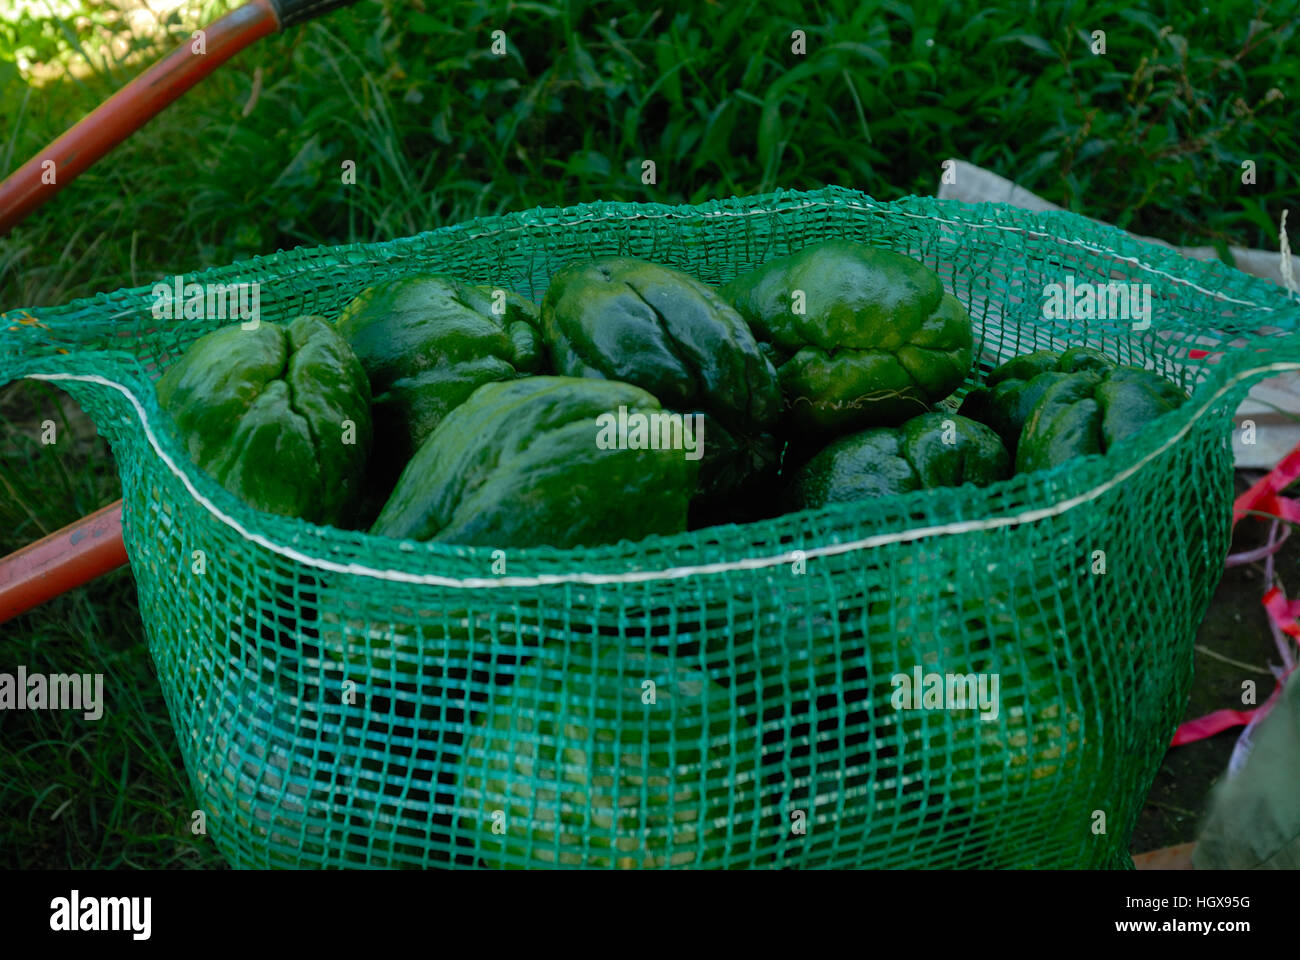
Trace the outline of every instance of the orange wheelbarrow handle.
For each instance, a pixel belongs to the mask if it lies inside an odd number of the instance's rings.
[[[351,3],[355,0],[254,0],[206,27],[204,53],[195,53],[193,44],[184,45],[141,74],[0,183],[0,236],[5,233],[195,84],[260,37],[301,23]],[[127,563],[121,525],[122,502],[118,501],[0,560],[0,623]]]
[[[0,237],[189,89],[257,39],[349,4],[354,0],[254,0],[205,27],[203,52],[196,54],[193,42],[183,45],[131,81],[29,161],[0,183]]]
[[[122,537],[122,501],[119,500],[0,560],[0,624],[50,599],[126,564],[128,560]]]

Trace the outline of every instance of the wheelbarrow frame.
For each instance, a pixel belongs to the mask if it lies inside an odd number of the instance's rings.
[[[313,19],[356,0],[253,0],[203,28],[203,43],[187,42],[147,69],[0,183],[0,236],[4,235],[138,129],[216,69],[261,38]],[[0,560],[0,624],[52,598],[127,564],[128,560],[122,538],[122,504],[119,500]]]

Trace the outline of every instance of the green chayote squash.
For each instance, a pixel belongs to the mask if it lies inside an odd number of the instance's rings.
[[[204,742],[223,761],[218,764],[198,764],[195,771],[198,795],[222,811],[229,831],[237,829],[246,839],[241,847],[239,867],[293,869],[321,861],[337,867],[410,868],[437,856],[424,856],[431,831],[405,823],[395,828],[380,818],[380,804],[358,793],[349,798],[351,810],[345,834],[332,831],[325,813],[340,802],[331,782],[321,779],[292,702],[303,691],[283,685],[269,688],[255,683],[230,684],[218,681],[198,702],[202,712],[199,722],[210,735]],[[367,731],[355,729],[361,710],[344,719],[358,739]],[[367,772],[383,771],[377,760],[362,760]]]
[[[872,617],[890,625],[900,640],[900,666],[905,677],[919,666],[923,675],[984,678],[988,694],[994,677],[999,681],[993,703],[997,716],[985,715],[985,704],[971,704],[971,709],[951,711],[945,724],[942,712],[922,709],[887,710],[880,715],[889,723],[879,734],[882,744],[899,744],[896,769],[928,769],[942,798],[971,798],[963,855],[980,868],[1045,868],[1054,862],[1037,862],[1025,850],[1025,833],[1038,829],[1048,836],[1062,832],[1061,820],[1074,816],[1084,823],[1090,808],[1088,790],[1105,797],[1108,785],[1097,748],[1090,749],[1083,711],[1084,683],[1068,652],[1071,644],[1052,630],[1033,603],[996,590],[985,594],[933,579],[924,560],[914,564],[910,556],[898,567],[899,582],[891,597],[873,604]],[[1040,573],[1028,596],[1051,589],[1049,578]],[[1036,808],[1033,827],[1016,817],[1017,810]],[[902,694],[897,685],[889,696]]]
[[[390,484],[400,470],[445,416],[483,384],[542,371],[542,355],[536,305],[519,295],[487,285],[472,285],[447,276],[431,275],[405,278],[367,288],[344,309],[335,327],[350,344],[367,373],[373,395],[378,484]]]
[[[779,450],[768,430],[780,415],[781,402],[775,372],[740,315],[712,288],[672,268],[628,258],[606,258],[568,265],[554,276],[541,308],[542,329],[557,374],[624,381],[651,392],[667,410],[703,414],[703,459],[700,472],[700,497],[707,501],[728,498],[775,467]]]
[[[475,854],[492,867],[575,867],[609,869],[719,866],[726,834],[749,835],[757,810],[754,776],[743,769],[758,753],[753,729],[733,728],[731,694],[702,672],[660,654],[620,649],[616,640],[598,654],[586,643],[551,644],[519,671],[513,686],[495,693],[467,735],[458,776],[457,812],[462,826],[475,840]],[[646,680],[652,682],[653,698],[646,698]]]
[[[351,519],[360,492],[371,441],[370,393],[364,370],[346,343],[323,318],[307,316],[282,326],[264,321],[251,331],[233,324],[198,339],[156,384],[160,407],[172,417],[194,462],[230,491],[255,508],[325,524],[342,525]]]
[[[1158,416],[1178,407],[1187,397],[1181,388],[1152,371],[1118,365],[1097,351],[1075,347],[1060,354],[1042,351],[1009,360],[991,373],[985,387],[973,392],[963,401],[962,413],[980,418],[1000,434],[1015,457],[1017,471],[1024,472],[1049,468],[1078,456],[1102,453]]]
[[[1157,417],[1180,406],[1187,396],[1178,386],[1152,372],[1129,367],[1117,367],[1108,373],[1083,372],[1048,388],[1025,424],[1017,453],[1016,468],[1022,472],[1051,468],[1077,456],[1103,452]]]
[[[962,485],[967,482],[982,486],[1006,478],[1011,472],[1010,458],[1001,441],[989,427],[958,415],[936,412],[916,416],[897,428],[879,427],[842,437],[822,449],[793,475],[785,495],[790,510],[814,508],[828,504],[905,493],[913,490]]]
[[[620,382],[561,377],[533,377],[485,384],[446,416],[406,467],[371,531],[382,536],[500,547],[591,545],[682,531],[699,464],[678,450],[645,448],[629,433],[622,443],[610,426],[624,407],[630,416],[665,416],[657,400],[642,389]]]
[[[984,384],[971,390],[963,400],[959,413],[990,426],[1002,439],[1013,459],[1016,455],[1024,424],[1048,388],[1072,374],[1088,371],[1105,372],[1114,367],[1114,362],[1100,352],[1087,348],[1072,348],[1065,351],[1039,351],[1014,357],[993,370]]]
[[[918,261],[893,251],[844,240],[831,240],[773,260],[722,289],[775,359],[792,432],[830,435],[873,426],[894,425],[929,408],[961,385],[971,365],[972,333],[969,314],[956,298],[945,292],[938,276]]]

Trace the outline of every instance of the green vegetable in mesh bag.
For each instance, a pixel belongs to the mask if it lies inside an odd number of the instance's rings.
[[[329,747],[304,748],[300,718],[284,703],[293,695],[288,689],[267,690],[259,678],[248,678],[244,683],[206,685],[200,706],[211,713],[204,724],[211,733],[196,749],[210,752],[214,760],[198,769],[196,780],[198,795],[220,831],[237,831],[247,837],[240,867],[289,869],[326,859],[341,867],[408,868],[426,864],[425,846],[433,824],[386,823],[378,801],[368,799],[357,789],[348,798],[350,830],[342,831],[337,828],[337,806],[346,799],[338,790],[339,767]],[[362,711],[344,713],[344,726],[356,726]],[[363,760],[368,776],[378,778],[377,762]],[[348,782],[354,782],[355,771],[349,771]]]
[[[322,855],[326,848],[329,818],[324,814],[329,794],[329,783],[315,780],[309,767],[295,758],[293,724],[275,709],[274,697],[250,681],[235,689],[213,689],[198,703],[213,714],[208,722],[212,738],[197,745],[197,750],[210,751],[216,761],[200,768],[196,776],[197,797],[214,820],[214,829],[238,831],[251,838],[252,862],[246,866],[292,868],[301,859]]]
[[[640,539],[651,534],[669,534],[682,531],[699,464],[677,450],[657,450],[620,443],[614,427],[622,409],[646,422],[664,415],[657,400],[640,388],[620,382],[561,377],[535,377],[485,384],[446,417],[408,464],[371,532],[383,536],[500,547],[552,546],[561,548]]]
[[[348,341],[366,371],[374,398],[378,482],[390,482],[445,416],[481,385],[542,371],[543,363],[536,304],[516,294],[487,285],[472,285],[450,277],[433,275],[405,278],[367,288],[344,309],[335,328]]]
[[[603,378],[631,383],[655,395],[667,410],[703,414],[703,442],[699,500],[706,509],[759,482],[776,467],[779,451],[773,437],[767,431],[780,414],[780,395],[774,370],[741,317],[713,288],[671,268],[635,259],[615,257],[568,265],[554,276],[541,306],[542,328],[556,371],[570,376]]]
[[[1013,459],[1016,455],[1023,426],[1047,389],[1072,374],[1088,371],[1103,373],[1114,367],[1114,362],[1096,350],[1079,347],[1063,351],[1039,351],[1014,357],[993,370],[984,384],[971,390],[963,400],[958,412],[993,428],[1002,439]]]
[[[781,811],[786,818],[794,811],[806,813],[806,833],[792,833],[786,824],[761,840],[764,853],[770,844],[777,866],[837,866],[828,838],[838,837],[840,850],[848,850],[868,831],[877,751],[873,735],[875,707],[869,692],[870,660],[861,639],[843,617],[812,612],[793,621],[764,626],[738,640],[736,647],[745,651],[731,662],[733,696],[740,691],[745,703],[752,699],[762,734],[761,788],[765,807]]]
[[[195,464],[254,508],[325,524],[342,525],[351,519],[361,488],[371,441],[370,393],[364,370],[346,343],[324,319],[307,315],[285,326],[264,322],[249,331],[235,324],[197,339],[156,384],[160,405],[173,419]]]
[[[1075,348],[1059,353],[1042,351],[1011,359],[992,372],[985,386],[971,392],[962,403],[961,412],[987,423],[1002,437],[1015,458],[1018,472],[1050,468],[1077,456],[1102,453],[1155,418],[1179,406],[1187,398],[1181,388],[1151,371],[1116,364],[1104,355],[1087,348]]]
[[[494,695],[468,734],[457,779],[457,811],[460,825],[474,840],[476,854],[491,867],[655,868],[719,866],[726,836],[750,834],[757,813],[753,732],[733,729],[731,694],[704,674],[659,654],[610,646],[597,655],[590,645],[551,643],[517,675],[514,685]]]
[[[1041,811],[1050,810],[1077,820],[1081,837],[1087,832],[1088,797],[1075,788],[1082,782],[1104,795],[1099,772],[1091,767],[1096,751],[1089,752],[1080,704],[1079,679],[1068,659],[1066,638],[1058,635],[1031,601],[1034,591],[1017,594],[934,580],[910,554],[900,563],[901,579],[891,599],[872,604],[872,618],[881,618],[902,641],[898,661],[904,674],[960,678],[985,679],[985,692],[994,694],[991,710],[972,702],[967,709],[913,709],[883,711],[880,743],[898,747],[892,766],[897,776],[927,760],[933,788],[967,815],[966,852],[969,862],[992,867],[1046,867],[1025,853],[1017,839],[1038,830],[1050,833],[1056,827]],[[1026,822],[1020,809],[1039,811],[1033,824]]]
[[[935,412],[916,416],[897,428],[880,427],[838,438],[815,455],[794,474],[784,495],[790,510],[813,508],[832,503],[899,494],[914,490],[973,484],[982,486],[1010,476],[1010,458],[1000,439],[989,427],[958,415]]]
[[[945,291],[938,276],[918,261],[893,251],[844,240],[832,240],[774,260],[725,286],[723,292],[774,356],[792,430],[827,435],[881,425],[894,425],[925,411],[961,384],[971,365],[972,335],[970,316],[958,300]]]
[[[883,846],[867,856],[880,865],[915,867],[945,861],[957,846],[963,866],[1044,866],[1018,846],[1015,826],[1029,833],[1024,817],[1033,817],[1044,831],[1054,826],[1041,811],[1085,804],[1075,787],[1088,778],[1083,720],[1072,704],[1065,645],[1052,634],[1030,602],[1014,604],[1004,590],[982,590],[935,579],[923,555],[906,551],[885,563],[898,573],[887,597],[874,588],[871,599],[840,595],[841,608],[746,634],[732,652],[717,647],[710,653],[709,672],[734,690],[751,690],[763,734],[764,806],[806,812],[808,835],[768,839],[779,864],[806,867],[848,866],[859,847]],[[978,700],[966,711],[896,709],[892,676],[897,669],[911,675],[917,665],[927,673],[1001,674],[1005,681],[995,692],[996,716],[984,720]],[[874,639],[879,635],[901,638],[895,651]],[[881,817],[894,824],[888,838],[880,834]]]
[[[1178,386],[1154,373],[1130,367],[1117,367],[1107,373],[1080,372],[1048,388],[1026,422],[1021,436],[1016,459],[1017,470],[1023,472],[1050,468],[1082,455],[1101,453],[1161,415],[1178,407],[1187,397]]]

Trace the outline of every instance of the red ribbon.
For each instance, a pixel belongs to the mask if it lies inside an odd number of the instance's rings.
[[[1279,495],[1300,477],[1300,446],[1296,446],[1272,471],[1234,501],[1233,525],[1249,514],[1263,514],[1291,523],[1300,524],[1300,502]],[[1280,694],[1287,675],[1283,675],[1265,704],[1251,710],[1219,710],[1181,724],[1176,731],[1170,746],[1176,746],[1207,738],[1234,727],[1247,725],[1270,710]],[[1273,585],[1263,597],[1262,602],[1272,622],[1287,635],[1300,640],[1300,600],[1287,600],[1279,587]]]
[[[1294,523],[1300,522],[1300,505],[1296,501],[1280,497],[1279,493],[1300,478],[1300,446],[1297,446],[1271,471],[1238,498],[1234,504],[1234,525],[1250,512],[1263,513]]]
[[[1248,725],[1258,714],[1262,716],[1271,709],[1282,690],[1282,684],[1279,680],[1267,701],[1262,706],[1249,710],[1237,710],[1221,709],[1184,723],[1177,728],[1170,746],[1177,746],[1211,737],[1231,728]]]
[[[1300,600],[1287,600],[1278,586],[1274,586],[1265,594],[1262,602],[1274,623],[1285,633],[1293,637],[1300,638],[1300,625],[1296,621],[1300,616]]]

